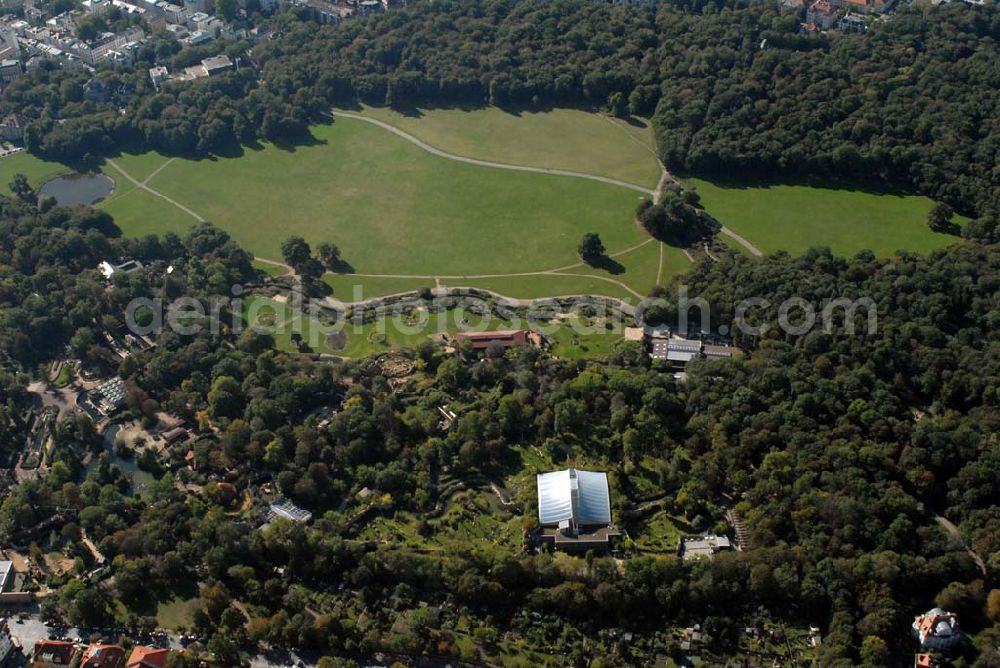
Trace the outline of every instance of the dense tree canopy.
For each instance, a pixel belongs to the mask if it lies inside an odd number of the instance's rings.
[[[120,101],[81,101],[82,73],[43,71],[10,87],[5,104],[40,119],[29,127],[28,144],[34,152],[73,160],[101,153],[109,145],[136,143],[173,152],[219,152],[258,138],[285,141],[302,137],[310,121],[326,118],[330,104],[360,101],[406,108],[417,104],[522,107],[581,105],[652,117],[661,157],[674,169],[758,178],[811,175],[816,178],[847,178],[873,189],[898,184],[944,200],[962,213],[978,218],[964,229],[967,236],[992,240],[997,234],[999,164],[997,129],[1000,9],[957,4],[903,8],[862,35],[800,36],[798,16],[770,5],[734,8],[715,2],[660,3],[659,9],[610,6],[585,0],[562,0],[540,3],[511,0],[474,0],[467,2],[422,2],[384,14],[322,27],[298,19],[293,11],[273,19],[283,35],[255,46],[251,68],[239,43],[226,50],[247,65],[228,75],[153,91],[143,66],[168,61],[174,69],[195,62],[207,52],[159,45],[142,53],[136,73],[100,75],[126,83],[135,93],[119,114]]]
[[[911,615],[936,603],[959,611],[968,630],[988,629],[995,621],[997,594],[989,592],[1000,560],[998,488],[1000,250],[966,243],[930,256],[838,259],[822,248],[795,259],[782,254],[760,260],[737,257],[699,264],[686,280],[691,296],[711,303],[713,323],[733,326],[738,302],[752,296],[769,300],[752,313],[754,324],[776,323],[781,301],[796,295],[819,310],[831,296],[869,297],[877,307],[877,329],[869,332],[862,313],[837,315],[830,328],[795,334],[773,327],[753,336],[735,331],[747,357],[691,363],[684,383],[653,365],[639,347],[625,346],[601,364],[555,360],[534,349],[477,359],[470,350],[451,355],[429,342],[414,353],[419,380],[403,393],[392,392],[387,379],[364,364],[325,364],[274,351],[266,335],[225,329],[187,334],[163,329],[153,349],[116,359],[96,332],[118,330],[125,303],[134,296],[219,297],[250,276],[247,255],[221,232],[203,225],[186,236],[119,241],[111,223],[85,207],[69,211],[0,198],[3,350],[22,364],[51,359],[69,341],[91,365],[121,374],[129,388],[126,414],[145,420],[161,409],[187,419],[197,434],[191,446],[138,460],[157,479],[139,497],[105,452],[89,418],[64,419],[57,427],[48,476],[18,485],[0,503],[0,540],[18,545],[44,521],[55,522],[47,543],[79,557],[81,573],[92,558],[79,541],[82,529],[108,558],[114,579],[102,586],[67,575],[43,612],[76,623],[107,624],[120,600],[136,628],[147,624],[151,601],[202,583],[196,625],[218,656],[236,662],[243,641],[266,640],[337,654],[385,649],[410,653],[442,651],[418,631],[435,625],[417,602],[449,600],[477,629],[477,642],[489,644],[498,632],[526,634],[565,656],[584,651],[576,637],[622,627],[654,635],[666,627],[700,623],[709,631],[714,652],[729,653],[745,620],[767,613],[797,624],[806,618],[824,629],[823,666],[906,656]],[[502,475],[523,466],[512,448],[528,444],[557,462],[574,457],[606,462],[614,482],[616,513],[633,496],[641,465],[672,509],[702,531],[720,525],[723,506],[733,506],[746,522],[753,550],[692,563],[667,556],[632,557],[620,568],[599,557],[574,570],[551,556],[465,549],[442,554],[358,539],[343,508],[364,486],[384,496],[386,513],[430,514],[444,493],[440,473],[465,479]],[[264,530],[229,510],[219,479],[245,489],[266,480],[317,518],[306,526],[279,521]],[[25,377],[7,373],[0,398],[7,443],[24,443]],[[109,292],[94,267],[99,259],[128,255],[148,262],[146,271],[117,278]],[[954,521],[987,568],[986,574],[938,524],[937,515]],[[572,632],[545,640],[526,611],[552,616]],[[459,414],[450,430],[441,432],[437,408],[444,401]],[[675,298],[669,289],[650,317],[671,320]],[[341,407],[326,427],[307,415],[324,404]],[[1000,634],[987,630],[980,637],[981,653],[996,644]],[[188,447],[198,470],[184,468]],[[592,643],[591,654],[618,651]],[[176,268],[163,283],[167,261]]]

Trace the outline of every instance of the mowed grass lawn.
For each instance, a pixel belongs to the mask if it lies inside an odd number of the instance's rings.
[[[332,348],[328,334],[336,330],[332,324],[323,323],[313,316],[303,313],[284,302],[259,295],[252,295],[242,300],[242,319],[245,326],[259,333],[272,336],[276,347],[285,352],[305,352],[331,354],[338,352]],[[303,341],[305,345],[301,350],[294,341],[295,335]]]
[[[383,296],[414,291],[424,288],[432,288],[436,286],[434,279],[414,278],[391,278],[363,277],[350,274],[337,274],[327,273],[322,279],[333,289],[333,298],[345,302],[355,302]]]
[[[170,203],[153,194],[138,188],[128,181],[118,172],[112,168],[105,168],[104,172],[116,180],[115,192],[107,199],[97,204],[97,208],[104,210],[114,218],[115,224],[129,236],[139,237],[151,234],[161,235],[170,231],[182,233],[196,223],[195,219]]]
[[[25,152],[20,152],[0,158],[0,194],[9,195],[10,191],[9,185],[15,175],[19,173],[24,174],[32,186],[36,189],[48,180],[75,171],[71,168],[58,162],[44,160]]]
[[[434,156],[385,130],[358,120],[338,119],[331,125],[313,127],[316,143],[287,151],[270,145],[237,158],[174,160],[148,182],[151,187],[173,198],[230,232],[241,245],[259,256],[279,260],[281,241],[298,233],[314,245],[326,240],[338,244],[346,261],[359,273],[465,275],[544,270],[578,261],[576,249],[583,232],[598,232],[611,252],[627,248],[647,238],[631,221],[640,194],[620,187],[579,179],[478,167]],[[109,209],[127,235],[149,233],[154,226],[122,198],[122,202]],[[187,230],[195,221],[178,210],[179,218],[154,220],[159,232]]]
[[[798,255],[813,246],[828,246],[836,254],[850,256],[867,249],[883,257],[902,249],[918,252],[927,252],[956,242],[956,237],[931,231],[925,221],[934,201],[922,196],[877,193],[848,189],[818,187],[809,185],[733,185],[696,178],[685,179],[696,188],[705,209],[722,223],[745,237],[767,254],[782,250]]]
[[[453,154],[504,163],[579,171],[618,179],[652,188],[657,184],[660,174],[650,124],[642,119],[622,120],[580,110],[558,109],[541,112],[509,112],[493,107],[472,110],[450,109],[419,109],[407,113],[381,107],[364,107],[360,110],[346,110],[372,117],[395,126],[435,147]]]

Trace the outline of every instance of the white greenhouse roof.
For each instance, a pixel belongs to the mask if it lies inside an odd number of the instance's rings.
[[[537,478],[539,523],[543,525],[556,525],[562,522],[571,520],[579,525],[611,524],[609,487],[606,473],[568,469],[561,471],[539,474]]]

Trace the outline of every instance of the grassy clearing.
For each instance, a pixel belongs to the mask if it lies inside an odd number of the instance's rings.
[[[552,342],[551,352],[553,356],[565,359],[580,359],[604,357],[613,352],[615,345],[623,339],[621,329],[603,331],[599,330],[593,333],[579,334],[569,327],[563,327],[548,336]],[[594,328],[590,327],[587,332]]]
[[[425,551],[477,548],[495,549],[505,553],[514,553],[520,545],[521,529],[520,518],[503,509],[493,494],[488,490],[467,489],[454,493],[441,517],[426,520],[431,529],[426,536],[421,536],[417,529],[421,519],[412,513],[400,511],[389,517],[377,516],[365,525],[359,533],[358,538]]]
[[[159,603],[156,614],[158,627],[169,629],[192,628],[194,613],[200,606],[200,599],[196,597],[189,599],[173,599],[169,601]]]
[[[182,235],[197,223],[191,216],[161,198],[146,191],[136,188],[112,169],[107,171],[108,175],[116,177],[116,191],[110,198],[99,203],[97,207],[107,212],[114,218],[115,224],[129,236],[137,237],[153,234],[161,235],[171,231]]]
[[[390,316],[359,326],[349,322],[343,328],[343,346],[330,352],[347,357],[362,357],[376,353],[417,346],[433,334],[453,334],[459,331],[490,331],[506,329],[524,329],[533,324],[519,319],[511,321],[491,315],[487,321],[478,314],[459,308],[433,313],[422,307],[408,307],[397,316]],[[613,345],[623,337],[620,330],[605,330],[602,321],[587,318],[579,321],[580,329],[573,329],[574,323],[567,320],[559,323],[536,323],[544,326],[543,334],[553,341],[552,354],[569,358],[591,358],[603,356],[611,352]]]
[[[646,296],[656,284],[660,261],[660,243],[653,241],[611,260],[619,266],[613,270],[620,273],[614,273],[603,267],[582,267],[572,270],[575,273],[585,273],[621,281],[640,294]],[[659,283],[664,284],[674,276],[688,271],[692,265],[679,248],[663,244],[663,269]]]
[[[339,300],[347,302],[361,301],[372,298],[412,291],[427,287],[434,287],[436,282],[432,279],[414,278],[378,278],[362,277],[349,274],[336,274],[328,273],[322,278],[333,290],[333,297]]]
[[[61,365],[58,373],[52,382],[53,386],[59,388],[67,386],[75,376],[76,367],[75,363],[67,362]]]
[[[442,280],[442,285],[449,284],[490,290],[515,299],[533,299],[554,296],[564,296],[586,294],[602,295],[621,299],[630,302],[637,302],[635,296],[618,285],[592,277],[584,276],[536,275],[534,276],[513,276],[484,279],[459,279]]]
[[[357,327],[352,322],[345,326],[346,341],[344,347],[336,353],[348,357],[363,357],[374,353],[417,346],[433,334],[454,333],[461,330],[473,331],[478,330],[490,331],[506,329],[524,325],[492,316],[485,320],[482,316],[460,308],[431,313],[425,307],[408,307],[397,316],[389,316]]]
[[[783,250],[797,255],[814,246],[829,246],[834,253],[849,257],[866,248],[879,256],[888,256],[900,249],[924,253],[951,244],[957,239],[953,236],[932,232],[925,222],[934,201],[922,196],[874,193],[851,189],[802,185],[729,184],[694,178],[687,180],[697,189],[705,209],[723,223],[747,238],[764,252],[772,253]]]
[[[243,321],[246,326],[256,328],[259,332],[273,335],[276,348],[286,352],[299,352],[337,354],[327,335],[327,331],[331,326],[323,324],[315,318],[305,316],[288,304],[262,296],[256,296],[243,300]],[[295,342],[299,336],[304,343],[301,347]]]
[[[338,119],[333,125],[314,127],[315,143],[286,151],[273,146],[247,151],[239,158],[175,160],[150,180],[150,186],[174,198],[231,233],[240,244],[260,257],[279,258],[281,241],[292,232],[303,235],[311,244],[332,240],[341,248],[344,258],[360,273],[409,274],[451,274],[506,273],[544,269],[574,262],[579,239],[585,231],[597,231],[611,250],[626,248],[642,240],[644,234],[630,222],[638,194],[622,188],[568,177],[557,177],[477,167],[437,157],[384,130],[360,121]],[[133,219],[118,223],[128,234],[145,233],[150,225]],[[175,231],[187,230],[192,221],[177,217]]]
[[[288,271],[283,267],[257,260],[253,260],[251,264],[256,269],[263,272],[270,277],[275,277],[285,275]]]
[[[558,109],[542,112],[524,112],[510,113],[494,107],[473,110],[449,109],[421,109],[401,113],[388,108],[364,107],[361,113],[391,124],[440,149],[458,155],[505,163],[580,171],[615,178],[651,188],[657,184],[660,172],[655,156],[651,127],[647,121],[640,119],[626,121],[580,110]]]
[[[114,161],[134,178],[142,182],[168,162],[168,158],[154,152],[145,152],[143,153],[122,153],[113,157]],[[111,165],[105,165],[103,171],[113,177],[121,177],[120,172]]]
[[[683,517],[672,515],[664,511],[659,511],[641,521],[636,531],[630,532],[634,539],[637,549],[643,552],[658,554],[675,554],[681,535],[696,533]]]
[[[75,171],[67,166],[57,162],[44,160],[24,152],[20,152],[0,158],[0,193],[10,195],[9,184],[17,173],[24,174],[32,186],[36,189],[49,180]]]

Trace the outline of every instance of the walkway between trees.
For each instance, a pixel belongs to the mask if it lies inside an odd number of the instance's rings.
[[[951,521],[940,515],[934,515],[935,519],[949,535],[959,542],[977,565],[984,576],[988,573],[984,560],[970,546],[966,544],[964,538],[957,527]]]

